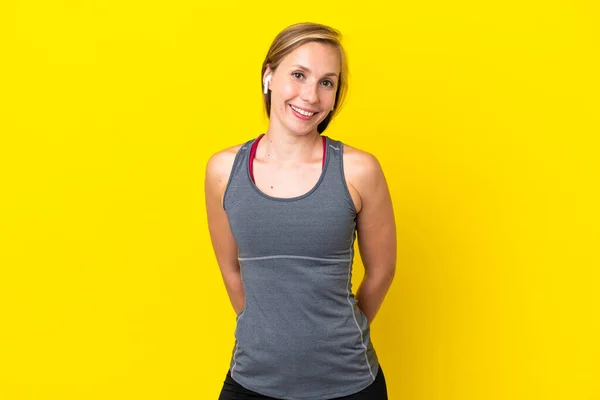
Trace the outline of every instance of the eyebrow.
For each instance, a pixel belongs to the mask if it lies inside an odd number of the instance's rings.
[[[292,66],[292,67],[296,67],[300,69],[310,73],[311,72],[310,69],[304,66],[297,64]],[[333,76],[337,77],[338,76],[336,73],[332,72],[322,75],[325,77],[328,76]]]

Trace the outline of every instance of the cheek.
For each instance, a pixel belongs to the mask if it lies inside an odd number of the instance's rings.
[[[282,100],[285,101],[289,100],[298,95],[298,87],[292,83],[286,83],[280,87],[279,93]]]
[[[283,94],[284,99],[290,99],[297,96],[299,91],[298,86],[297,86],[293,84],[288,84],[290,85],[285,85],[282,89],[281,93]]]
[[[286,102],[294,98],[298,95],[296,86],[292,84],[286,84],[288,85],[283,85],[280,89],[278,93],[279,105],[279,109],[283,111],[286,107],[285,102]]]
[[[331,93],[328,93],[327,100],[327,101],[329,105],[328,109],[329,108],[330,109],[334,106],[335,102],[335,92]]]

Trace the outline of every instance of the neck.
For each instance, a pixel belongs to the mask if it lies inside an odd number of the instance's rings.
[[[321,136],[316,132],[303,135],[291,135],[279,130],[271,129],[271,125],[261,140],[257,149],[257,158],[267,161],[273,161],[279,163],[290,163],[307,162],[313,160],[316,156],[321,157],[322,141]]]

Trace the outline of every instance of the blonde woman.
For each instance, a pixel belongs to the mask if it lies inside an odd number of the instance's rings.
[[[285,28],[274,40],[263,63],[261,74],[265,108],[269,121],[268,130],[244,143],[215,153],[207,163],[205,187],[209,229],[214,250],[231,303],[237,315],[234,346],[220,399],[269,399],[314,400],[332,399],[375,400],[387,399],[386,382],[370,334],[370,325],[381,305],[394,277],[396,258],[396,231],[390,194],[381,166],[374,156],[322,134],[341,107],[347,88],[348,67],[338,31],[322,24],[302,23]],[[351,283],[354,242],[357,237],[365,275],[355,295]]]

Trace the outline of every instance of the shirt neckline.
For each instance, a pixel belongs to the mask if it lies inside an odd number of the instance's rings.
[[[289,198],[272,196],[265,193],[255,184],[253,173],[253,163],[258,143],[265,134],[261,134],[254,140],[248,153],[248,157],[246,159],[246,166],[247,176],[250,182],[250,185],[262,196],[268,199],[276,201],[283,201],[283,202],[299,200],[308,196],[317,190],[324,178],[327,167],[330,157],[330,152],[329,148],[330,140],[327,136],[321,134],[323,145],[323,150],[322,169],[318,180],[314,186],[307,192],[301,195]]]

